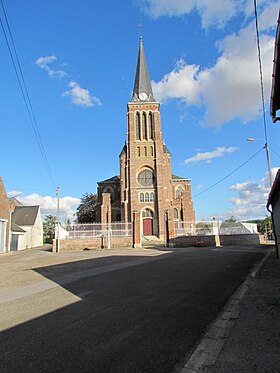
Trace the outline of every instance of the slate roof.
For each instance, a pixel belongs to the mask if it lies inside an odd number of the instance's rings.
[[[190,180],[186,178],[184,178],[182,177],[174,174],[172,174],[172,180]]]
[[[163,145],[163,152],[166,154],[171,154],[165,143]]]
[[[272,81],[271,98],[271,103],[270,112],[272,119],[274,123],[278,120],[280,120],[280,117],[276,117],[276,111],[280,109],[280,9],[279,11],[277,25],[275,44],[274,54],[273,67]]]
[[[142,37],[140,37],[140,41],[139,48],[137,65],[133,93],[132,101],[139,101],[139,94],[142,93],[146,93],[148,97],[148,98],[145,102],[155,102],[152,89],[146,61],[143,45],[142,41]]]
[[[116,175],[108,179],[98,182],[98,184],[105,183],[106,183],[120,182],[120,176],[118,175]]]
[[[12,222],[20,226],[31,226],[35,224],[36,218],[38,214],[39,208],[39,206],[15,206],[15,209],[12,215]]]
[[[11,231],[14,233],[24,233],[27,232],[16,224],[12,222],[11,225]]]

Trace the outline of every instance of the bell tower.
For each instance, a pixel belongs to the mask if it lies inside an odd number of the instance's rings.
[[[131,222],[133,219],[133,212],[138,212],[140,216],[141,228],[141,235],[148,236],[154,235],[163,238],[165,226],[165,214],[167,210],[171,211],[172,201],[172,188],[171,155],[162,139],[160,109],[160,105],[155,99],[153,93],[144,52],[142,38],[140,38],[137,66],[132,99],[127,106],[127,138],[126,143],[120,155],[120,175],[121,209],[122,220]]]

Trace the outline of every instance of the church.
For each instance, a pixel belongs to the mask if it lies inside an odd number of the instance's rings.
[[[162,138],[160,107],[160,103],[156,101],[153,93],[144,51],[142,38],[140,38],[138,57],[133,93],[131,100],[127,105],[127,126],[126,141],[119,155],[120,167],[120,174],[105,180],[98,182],[98,202],[97,221],[102,223],[121,222],[125,223],[133,222],[136,214],[139,218],[140,226],[140,237],[155,236],[162,240],[167,233],[172,238],[176,222],[195,222],[195,216],[191,192],[190,179],[172,174],[171,161],[171,154]]]

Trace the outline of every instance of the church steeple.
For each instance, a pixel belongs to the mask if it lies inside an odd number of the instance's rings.
[[[132,101],[152,102],[156,102],[155,101],[153,94],[149,75],[146,60],[143,46],[142,37],[140,37],[140,43],[139,48],[137,65],[133,93]]]

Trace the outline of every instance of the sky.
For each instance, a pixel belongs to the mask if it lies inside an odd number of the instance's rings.
[[[83,194],[96,192],[97,182],[119,174],[119,154],[125,142],[127,104],[132,97],[140,35],[141,34],[155,98],[160,102],[163,138],[172,155],[172,173],[191,179],[193,201],[197,220],[226,219],[232,216],[239,220],[262,218],[268,213],[265,207],[269,186],[264,137],[264,131],[253,0],[136,0],[108,1],[84,0],[27,0],[2,0],[36,122],[32,122],[26,108],[2,29],[0,33],[1,76],[0,81],[0,140],[1,158],[0,171],[8,196],[15,196],[26,205],[40,204],[43,215],[56,213],[56,186],[60,188],[60,205],[62,222],[66,217],[72,219]],[[280,167],[279,124],[273,124],[269,115],[269,105],[274,45],[279,2],[271,0],[257,0],[268,138],[273,176]],[[12,50],[12,45],[3,9],[0,3],[0,16]],[[138,28],[140,18],[143,26]],[[245,141],[250,137],[256,141]]]

